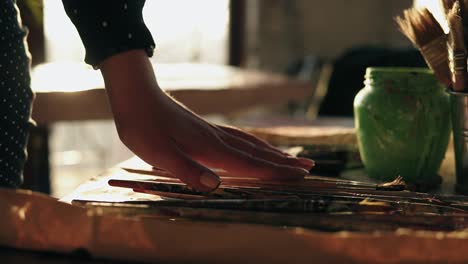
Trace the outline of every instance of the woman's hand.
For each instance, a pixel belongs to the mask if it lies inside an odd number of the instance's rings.
[[[288,156],[265,142],[253,136],[235,128],[211,124],[195,114],[173,99],[159,89],[150,63],[144,51],[134,50],[114,56],[104,61],[101,67],[118,131],[123,143],[128,147],[138,156],[150,164],[167,170],[187,184],[200,191],[211,191],[217,188],[220,183],[220,178],[207,167],[222,169],[233,175],[272,180],[293,180],[302,179],[313,165],[312,160]]]

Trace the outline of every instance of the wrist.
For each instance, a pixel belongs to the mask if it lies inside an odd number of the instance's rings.
[[[101,68],[101,72],[104,79],[106,89],[112,110],[116,118],[128,114],[135,116],[135,112],[142,108],[147,108],[148,104],[153,108],[157,108],[167,100],[167,96],[160,88],[156,80],[152,66],[146,54],[143,50],[132,50],[111,57],[102,62]]]

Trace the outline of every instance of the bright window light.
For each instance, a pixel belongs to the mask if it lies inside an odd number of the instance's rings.
[[[229,12],[229,0],[151,0],[145,2],[144,15],[145,22],[152,33],[157,47],[153,60],[170,63],[175,62],[199,62],[221,64],[227,64]],[[44,0],[44,27],[46,39],[47,55],[47,61],[83,61],[84,51],[78,34],[64,11],[61,1],[53,0]]]

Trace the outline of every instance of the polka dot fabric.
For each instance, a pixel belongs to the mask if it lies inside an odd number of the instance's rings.
[[[30,62],[25,43],[26,31],[21,25],[14,0],[0,0],[0,187],[17,187],[21,184],[23,167],[26,159],[26,153],[25,149],[30,125],[30,117],[33,94],[30,87]]]
[[[62,0],[67,14],[76,27],[79,33],[86,50],[85,62],[91,65],[96,69],[102,61],[109,57],[128,50],[137,49],[142,49],[146,51],[148,56],[152,56],[155,45],[150,32],[144,23],[142,13],[145,1],[143,0],[101,0],[97,1],[85,0]]]

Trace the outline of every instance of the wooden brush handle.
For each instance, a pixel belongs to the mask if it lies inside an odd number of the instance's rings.
[[[451,57],[452,78],[453,84],[453,89],[456,91],[460,91],[458,92],[464,91],[465,87],[466,78],[467,70],[467,59],[466,52],[464,51],[455,51],[457,50],[453,51],[452,50]]]

